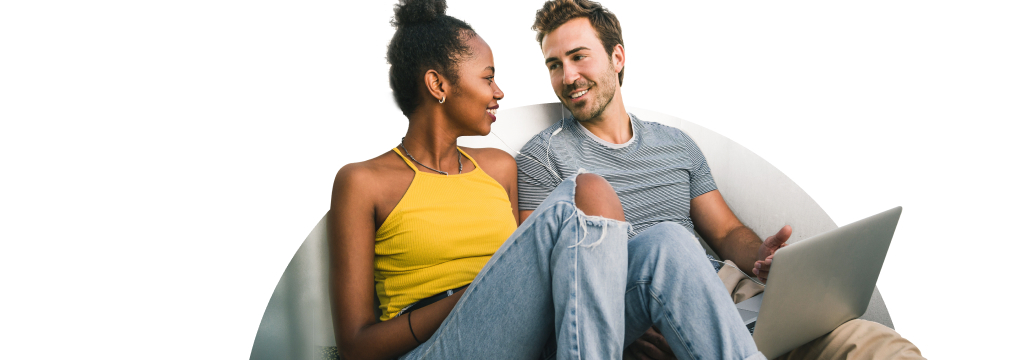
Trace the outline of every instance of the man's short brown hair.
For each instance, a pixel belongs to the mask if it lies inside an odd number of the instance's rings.
[[[536,33],[536,41],[542,45],[544,37],[560,27],[570,20],[577,17],[585,17],[589,19],[589,24],[608,53],[608,59],[615,50],[615,45],[621,44],[625,47],[625,42],[622,38],[622,26],[618,21],[618,17],[600,3],[587,0],[548,0],[536,13],[536,19],[533,23],[533,29]],[[623,65],[622,71],[618,73],[618,86],[625,82],[625,69]]]
[[[620,23],[615,15],[598,3],[587,0],[550,0],[545,3],[541,9],[537,11],[535,21],[531,29],[537,32],[537,41],[542,44],[543,38],[556,29],[570,20],[581,17],[588,18],[598,38],[601,42],[610,59],[616,45],[620,44],[624,45]],[[624,74],[624,66],[618,74],[619,84],[623,84]]]

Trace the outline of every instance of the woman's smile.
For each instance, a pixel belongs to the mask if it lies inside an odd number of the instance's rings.
[[[494,106],[487,109],[486,111],[492,122],[496,122],[496,114],[497,110],[499,107],[499,105],[494,105]]]

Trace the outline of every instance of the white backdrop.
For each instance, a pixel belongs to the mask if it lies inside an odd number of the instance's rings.
[[[166,2],[108,1],[10,1],[0,4],[0,277],[0,358],[54,358],[64,355],[111,358],[248,358],[260,318],[280,275],[305,236],[327,208],[332,179],[339,166],[381,154],[399,141],[407,123],[391,101],[385,56],[392,2],[264,1],[207,0]],[[1005,305],[1020,302],[1015,280],[1020,252],[1018,167],[1022,150],[1017,135],[1023,115],[1023,9],[1013,1],[862,1],[846,3],[740,1],[724,3],[605,0],[624,25],[626,60],[625,104],[677,116],[717,131],[759,154],[795,180],[841,225],[899,204],[906,208],[878,283],[897,329],[933,359],[1018,357],[1011,344],[1023,335]],[[542,1],[450,1],[450,14],[470,22],[495,51],[498,83],[507,94],[503,108],[555,101],[530,24]]]

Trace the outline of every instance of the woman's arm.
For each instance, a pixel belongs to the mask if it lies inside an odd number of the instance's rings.
[[[378,322],[374,309],[375,290],[373,272],[376,206],[372,194],[380,194],[379,182],[372,169],[363,164],[351,164],[342,168],[335,178],[328,221],[329,235],[329,288],[335,337],[339,350],[346,359],[388,359],[397,357],[415,348],[418,344],[412,334],[413,330],[420,341],[426,341],[438,328],[461,296],[461,291],[449,297],[411,313],[383,322]],[[408,322],[411,314],[412,331]]]

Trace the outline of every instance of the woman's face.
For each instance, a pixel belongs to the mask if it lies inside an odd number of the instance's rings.
[[[453,88],[443,107],[448,116],[462,135],[486,135],[490,133],[492,123],[496,121],[497,101],[505,96],[494,80],[495,71],[492,51],[485,41],[478,35],[466,40],[471,50],[471,55],[458,64],[459,81]]]

